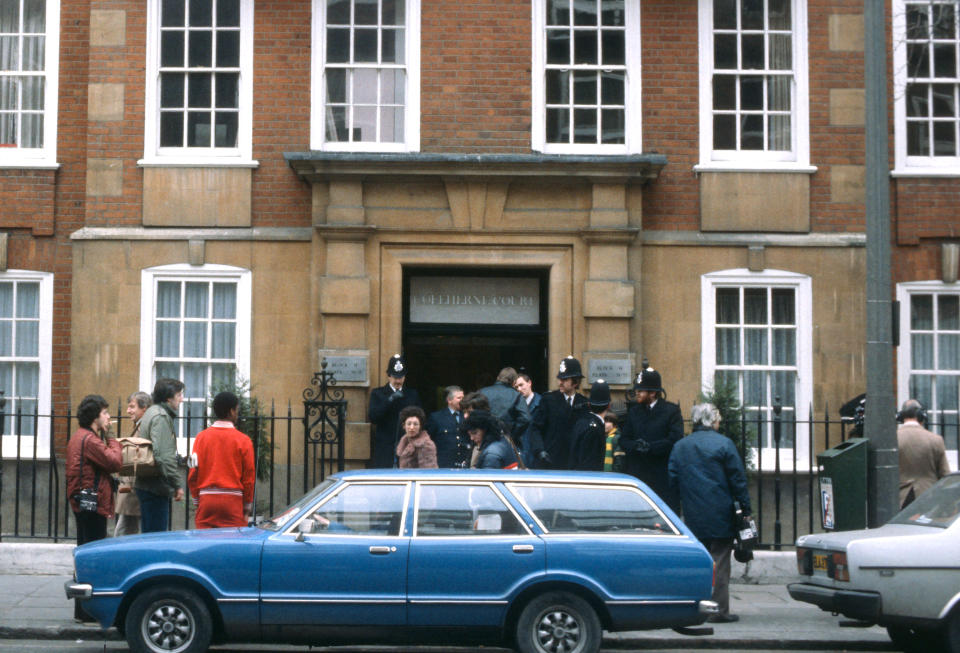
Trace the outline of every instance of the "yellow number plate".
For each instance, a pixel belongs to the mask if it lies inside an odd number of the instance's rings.
[[[813,554],[813,569],[815,572],[818,571],[827,572],[828,566],[828,554]]]

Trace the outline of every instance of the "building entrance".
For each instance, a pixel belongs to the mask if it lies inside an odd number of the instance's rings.
[[[500,269],[414,269],[404,270],[404,305],[403,352],[411,372],[406,382],[417,390],[427,412],[444,406],[443,387],[456,384],[468,392],[493,384],[500,369],[507,366],[526,371],[533,380],[535,391],[546,391],[547,313],[547,271],[525,270],[519,273]]]

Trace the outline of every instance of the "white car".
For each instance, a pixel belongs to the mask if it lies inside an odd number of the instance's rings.
[[[806,579],[787,585],[793,599],[814,604],[824,610],[886,627],[895,645],[904,650],[945,651],[960,653],[960,474],[956,473],[944,478],[883,526],[877,529],[806,535],[796,541],[799,573]]]

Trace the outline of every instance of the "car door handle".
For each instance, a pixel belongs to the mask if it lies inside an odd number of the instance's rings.
[[[534,553],[534,546],[529,544],[523,545],[517,544],[519,545],[513,545],[512,549],[514,553]]]
[[[387,555],[392,552],[396,552],[396,547],[386,546],[369,546],[369,552],[374,555]]]

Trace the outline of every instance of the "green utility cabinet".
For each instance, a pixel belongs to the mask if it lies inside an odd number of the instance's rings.
[[[868,438],[851,438],[836,446],[821,453],[817,457],[822,527],[826,530],[851,530],[867,528],[867,479],[868,471],[867,462]]]

